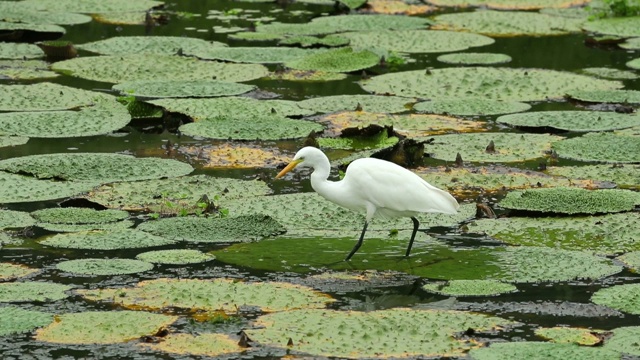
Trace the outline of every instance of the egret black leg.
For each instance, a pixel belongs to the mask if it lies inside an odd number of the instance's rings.
[[[415,217],[411,217],[414,227],[413,228],[412,234],[410,240],[405,256],[408,257],[410,254],[413,243],[419,226],[419,222]]]
[[[363,242],[364,236],[368,226],[368,222],[365,221],[363,229],[360,237],[358,241],[352,250],[346,258],[345,261],[349,261],[352,256],[356,253],[361,246]]]

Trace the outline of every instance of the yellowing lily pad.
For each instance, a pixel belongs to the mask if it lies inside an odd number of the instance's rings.
[[[561,327],[556,327],[552,328],[540,328],[535,330],[535,334],[546,339],[548,339],[556,343],[570,343],[589,346],[593,346],[600,343],[602,339],[596,335],[602,332],[601,330],[593,330],[581,328]]]
[[[179,149],[185,153],[203,160],[208,161],[202,166],[205,168],[253,168],[272,167],[289,161],[291,157],[280,152],[277,148],[269,149],[262,147],[247,145],[222,144],[217,146],[204,148],[201,146]]]
[[[40,271],[37,269],[30,268],[26,266],[17,264],[8,263],[4,263],[0,263],[0,281],[6,281],[13,280],[19,278],[29,276]]]
[[[44,328],[37,330],[35,338],[39,341],[44,341],[52,343],[69,344],[111,344],[134,340],[146,335],[150,336],[177,320],[178,316],[170,316],[139,311],[89,311],[91,312],[70,313],[59,315],[56,321]]]
[[[401,0],[367,0],[367,10],[374,13],[385,14],[394,14],[417,15],[427,14],[435,9],[434,7],[426,5],[409,3]]]
[[[193,356],[199,356],[216,357],[236,353],[240,353],[246,350],[238,345],[238,341],[231,338],[227,335],[214,333],[202,333],[197,335],[185,334],[170,334],[162,339],[164,340],[156,344],[140,344],[145,348],[151,350]]]

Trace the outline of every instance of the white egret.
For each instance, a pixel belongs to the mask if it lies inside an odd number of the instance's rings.
[[[325,199],[353,211],[366,212],[366,217],[363,229],[358,241],[344,261],[348,261],[362,245],[367,226],[374,216],[385,218],[410,217],[413,222],[413,230],[405,256],[409,256],[419,224],[415,215],[425,212],[456,214],[459,206],[455,198],[449,193],[430,184],[412,172],[394,163],[379,159],[371,158],[364,158],[353,161],[348,167],[343,180],[339,181],[329,181],[330,163],[326,155],[320,150],[314,147],[304,147],[297,152],[293,159],[275,178],[280,178],[290,171],[297,167],[312,167],[313,171],[310,177],[312,188]]]

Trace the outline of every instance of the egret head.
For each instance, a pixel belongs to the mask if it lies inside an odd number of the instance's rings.
[[[303,148],[298,151],[291,162],[280,172],[276,176],[276,178],[280,178],[292,170],[297,167],[313,167],[317,164],[321,162],[323,158],[327,158],[322,152],[322,151],[314,147],[307,146]]]

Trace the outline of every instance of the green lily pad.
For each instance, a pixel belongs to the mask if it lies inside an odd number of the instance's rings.
[[[0,263],[0,281],[8,281],[23,277],[25,277],[33,274],[39,272],[39,270],[27,267],[27,266],[9,263]]]
[[[42,312],[41,311],[27,310],[14,306],[0,307],[0,336],[5,336],[20,333],[30,332],[35,329],[46,325],[52,322],[54,318],[53,314]]]
[[[227,313],[235,313],[243,306],[255,306],[266,312],[279,311],[303,308],[324,308],[326,304],[335,301],[327,295],[315,291],[308,287],[286,283],[274,282],[244,283],[229,279],[159,279],[140,282],[135,287],[125,288],[90,290],[81,290],[77,291],[86,299],[93,301],[109,301],[125,307],[156,309],[162,309],[168,307],[174,307],[195,310],[221,310]]]
[[[0,170],[0,182],[4,185],[0,187],[0,203],[18,203],[60,199],[77,195],[88,191],[101,183],[98,181],[71,181],[43,180],[36,179],[31,176],[27,176],[12,174]]]
[[[467,232],[486,234],[494,238],[513,245],[536,246],[543,246],[571,250],[580,250],[591,251],[598,254],[612,255],[640,249],[640,231],[634,227],[628,225],[640,221],[640,216],[636,213],[620,213],[601,216],[575,217],[550,217],[522,218],[517,217],[494,219],[484,219],[475,221],[467,225]]]
[[[207,48],[202,48],[191,50],[186,50],[186,54],[202,59],[227,61],[241,63],[276,64],[296,60],[317,52],[317,50],[311,50],[289,47],[211,47]]]
[[[156,264],[184,265],[189,264],[200,263],[210,261],[215,259],[216,257],[210,254],[206,254],[198,250],[184,249],[176,249],[174,250],[165,250],[151,251],[138,254],[136,258],[140,260]]]
[[[255,329],[243,330],[251,339],[263,345],[286,349],[294,354],[301,353],[324,357],[351,358],[366,358],[437,357],[451,357],[462,356],[470,349],[480,346],[479,342],[460,339],[454,335],[471,328],[477,331],[494,331],[503,326],[513,326],[517,323],[499,318],[476,314],[452,311],[401,309],[394,309],[364,312],[325,310],[296,310],[265,315],[258,318],[255,323]]]
[[[57,25],[11,22],[0,21],[0,31],[5,32],[10,32],[15,34],[19,37],[22,37],[22,34],[35,34],[40,38],[50,40],[56,39],[64,35],[66,32],[65,28]]]
[[[208,119],[183,125],[178,129],[182,134],[190,136],[217,139],[250,140],[277,140],[301,138],[308,136],[312,132],[319,132],[323,129],[322,125],[310,121],[291,119],[277,114],[273,115],[269,114],[262,115],[252,118],[237,118],[238,114],[230,114],[224,118],[212,119]]]
[[[0,209],[0,229],[13,228],[22,228],[34,225],[35,221],[29,213],[18,211],[8,210],[4,210]]]
[[[160,55],[175,55],[180,52],[184,53],[197,51],[203,49],[207,49],[226,46],[225,44],[216,42],[209,42],[202,39],[185,37],[161,36],[119,36],[84,44],[76,45],[77,48],[102,55],[128,55],[137,54]]]
[[[640,194],[627,190],[615,189],[589,190],[577,188],[552,188],[530,189],[522,191],[515,191],[508,193],[506,197],[498,204],[505,209],[533,211],[548,213],[573,214],[587,214],[610,213],[629,211],[633,210],[636,204],[640,204]]]
[[[108,102],[100,102],[95,106],[82,108],[78,111],[49,111],[0,113],[0,134],[24,136],[38,138],[61,138],[90,136],[108,134],[124,127],[130,122],[131,116],[125,107],[113,99]]]
[[[465,98],[461,99],[438,99],[430,101],[417,103],[413,107],[415,111],[440,114],[445,114],[457,116],[490,115],[496,115],[521,112],[529,110],[531,105],[524,103],[512,101],[502,101],[479,98]]]
[[[122,56],[105,56],[83,57],[57,62],[52,65],[52,70],[85,79],[111,83],[119,83],[129,81],[148,81],[160,79],[167,80],[200,80],[204,78],[232,82],[239,82],[253,80],[265,76],[268,72],[267,68],[259,64],[239,64],[204,61],[192,58],[177,56],[159,55],[153,56],[153,61],[149,61],[149,55],[145,54]]]
[[[432,69],[427,71],[419,70],[390,73],[376,76],[360,82],[363,89],[371,93],[423,98],[430,99],[456,99],[474,97],[496,100],[535,101],[545,101],[552,98],[561,98],[567,93],[574,90],[607,90],[621,88],[622,84],[618,81],[597,79],[582,75],[543,69],[528,69],[477,67]]]
[[[2,15],[2,20],[18,23],[47,24],[64,25],[75,25],[87,23],[92,20],[90,16],[68,12],[67,9],[56,11],[43,12],[34,7],[33,3],[25,2],[4,2],[0,4],[0,12]]]
[[[65,293],[72,288],[71,286],[53,283],[39,282],[12,282],[8,283],[0,283],[0,302],[39,302],[54,301],[66,298],[69,295]]]
[[[408,105],[416,101],[416,99],[391,96],[359,95],[335,95],[330,96],[311,98],[298,102],[298,105],[303,108],[322,113],[327,113],[346,110],[355,110],[359,107],[364,111],[376,113],[396,113],[408,111]]]
[[[590,165],[586,166],[574,166],[548,167],[547,172],[552,175],[561,176],[573,179],[590,179],[598,181],[607,181],[614,182],[618,187],[635,189],[640,188],[640,166],[636,165],[615,166],[607,165]]]
[[[254,90],[256,86],[243,84],[210,80],[176,81],[155,81],[141,81],[127,82],[114,85],[112,88],[119,91],[123,95],[133,95],[138,97],[159,98],[206,97],[229,96],[242,94]]]
[[[321,38],[314,36],[306,36],[303,35],[299,36],[284,37],[279,41],[279,45],[295,45],[300,46],[304,48],[314,46],[334,47],[345,46],[349,45],[350,41],[349,39],[340,35],[329,35]],[[261,34],[260,32],[255,34]]]
[[[362,48],[372,48],[407,53],[434,53],[460,51],[475,47],[485,46],[494,43],[494,39],[481,35],[468,33],[447,31],[417,30],[404,30],[400,31],[386,30],[379,31],[353,32],[339,34],[351,40],[350,44],[355,47]]]
[[[89,208],[78,208],[70,207],[68,208],[52,208],[39,210],[31,213],[34,218],[41,222],[59,224],[89,224],[114,222],[126,219],[129,217],[129,212],[118,210],[102,210],[100,211]]]
[[[36,111],[63,110],[74,109],[80,107],[93,105],[100,101],[107,101],[112,100],[112,96],[80,89],[46,82],[28,85],[0,85],[0,111]]]
[[[279,71],[273,72],[267,75],[266,79],[273,80],[298,81],[335,81],[347,79],[348,75],[343,73],[338,73],[322,71],[309,71],[290,69],[286,69],[283,71]]]
[[[580,19],[561,17],[531,12],[479,10],[474,12],[463,12],[439,15],[434,18],[436,24],[431,28],[459,31],[467,31],[496,37],[519,36],[546,36],[561,35],[580,32],[584,20]]]
[[[506,283],[494,280],[453,280],[446,283],[429,283],[422,286],[422,289],[428,292],[434,293],[447,296],[461,297],[462,296],[494,296],[506,293],[517,292],[517,287],[511,284]]]
[[[640,302],[637,301],[640,296],[640,284],[634,284],[617,285],[610,287],[601,289],[595,292],[591,297],[591,301],[596,304],[605,306],[631,314],[640,314]]]
[[[640,251],[632,251],[618,257],[617,260],[621,261],[635,272],[637,273],[640,272]]]
[[[634,69],[639,69],[640,71],[640,58],[629,61],[629,62],[626,63],[626,66],[630,67]]]
[[[513,59],[511,57],[505,54],[493,53],[457,53],[455,54],[447,54],[438,56],[437,60],[446,63],[450,64],[471,65],[490,65],[508,63]]]
[[[618,44],[621,48],[629,50],[636,50],[640,49],[640,37],[634,37],[632,38],[626,39],[625,42]],[[635,80],[638,76],[633,73],[628,72],[632,75],[637,77],[632,77],[630,78]]]
[[[178,316],[170,316],[139,311],[90,311],[92,312],[69,313],[58,316],[57,320],[48,326],[37,331],[35,336],[36,340],[64,344],[108,344],[124,342],[137,339],[143,336],[151,336],[155,334],[161,329],[171,324],[177,320]]]
[[[610,163],[640,163],[640,138],[632,136],[622,136],[609,133],[593,133],[578,137],[555,142],[552,147],[557,151],[559,157],[583,161],[592,161]]]
[[[319,146],[323,148],[351,150],[356,149],[377,149],[390,147],[394,145],[399,141],[398,137],[388,135],[387,131],[383,130],[378,133],[379,134],[366,136],[331,138],[319,138],[317,139]]]
[[[10,147],[15,146],[22,145],[27,143],[29,139],[28,137],[14,136],[0,136],[0,148],[5,147]]]
[[[598,67],[593,68],[585,68],[581,70],[582,73],[595,76],[602,78],[621,80],[632,80],[636,79],[640,77],[631,71],[623,70],[612,68]],[[623,47],[624,43],[619,46]],[[628,42],[633,39],[629,39]],[[640,45],[638,47],[640,50]]]
[[[640,17],[637,16],[633,17],[620,17],[599,19],[597,20],[585,22],[582,27],[585,31],[608,35],[612,35],[620,37],[640,37]]]
[[[269,271],[306,273],[321,268],[328,268],[334,270],[391,270],[432,279],[445,280],[494,280],[517,283],[553,282],[568,281],[576,279],[598,279],[618,273],[624,268],[612,264],[610,260],[594,255],[589,251],[574,251],[536,247],[512,247],[465,249],[450,248],[425,235],[418,234],[410,257],[403,258],[407,243],[407,234],[392,238],[378,232],[370,232],[366,238],[362,247],[349,262],[343,261],[344,257],[352,248],[357,240],[345,238],[340,234],[315,238],[281,238],[252,243],[240,243],[212,252],[218,260],[224,263]],[[550,267],[550,262],[556,265]]]
[[[285,35],[281,34],[261,32],[245,31],[247,32],[239,32],[228,35],[228,39],[234,40],[253,41],[261,42],[264,41],[274,41],[279,40],[285,37]]]
[[[481,162],[513,162],[530,160],[543,157],[551,148],[552,143],[561,140],[561,137],[544,134],[493,133],[470,133],[433,136],[434,141],[425,148],[425,152],[431,153],[434,158],[450,161],[454,161],[458,152],[464,161]],[[487,147],[492,141],[495,147],[495,152],[487,152]]]
[[[307,70],[333,72],[351,72],[366,69],[378,65],[380,58],[377,54],[367,50],[354,51],[351,47],[347,47],[338,49],[325,51],[313,54],[297,59],[285,62],[285,66],[293,69],[302,70]]]
[[[88,194],[86,198],[107,207],[133,211],[149,211],[161,213],[176,213],[183,209],[190,214],[194,213],[200,198],[205,194],[212,199],[219,195],[223,202],[228,199],[254,197],[270,193],[270,189],[263,181],[253,180],[252,181],[227,178],[220,178],[203,175],[196,175],[169,179],[153,180],[117,183],[99,187]],[[171,208],[167,207],[167,202],[173,204]]]
[[[562,130],[578,132],[603,131],[628,128],[640,125],[640,116],[633,114],[622,114],[614,112],[590,111],[543,111],[539,112],[529,112],[518,114],[513,114],[500,116],[496,121],[508,125],[518,127],[535,127],[552,128]]]
[[[9,172],[21,174],[29,174],[39,179],[49,179],[79,181],[91,181],[105,183],[120,181],[130,181],[182,176],[190,173],[194,169],[188,164],[171,159],[153,158],[138,158],[127,155],[104,153],[61,153],[55,154],[34,155],[8,159],[0,161],[0,169]]]
[[[45,56],[43,51],[37,46],[32,44],[10,43],[0,43],[0,59],[37,59],[42,58]]]
[[[605,340],[604,343],[603,348],[609,350],[621,352],[633,356],[640,356],[640,347],[637,340],[640,335],[640,327],[634,326],[630,326],[626,327],[621,327],[612,330],[613,336]]]
[[[237,217],[214,218],[200,217],[184,217],[166,218],[142,223],[136,228],[143,231],[177,241],[183,241],[199,243],[221,243],[255,241],[267,237],[277,235],[285,231],[284,227],[271,217],[263,215],[246,215]]]
[[[60,76],[56,73],[48,70],[49,64],[43,61],[37,60],[0,60],[0,77],[7,79],[20,80],[49,79]]]
[[[86,13],[90,14],[117,11],[127,11],[131,12],[138,11],[145,11],[163,5],[163,2],[148,0],[142,0],[133,2],[126,0],[111,0],[108,2],[97,0],[90,0],[79,2],[72,0],[27,0],[22,2],[35,10],[44,11],[58,11],[63,12]]]
[[[473,360],[507,360],[520,358],[524,359],[539,360],[552,360],[573,359],[596,360],[619,360],[621,356],[619,352],[596,347],[579,346],[575,344],[569,344],[542,342],[529,342],[492,343],[489,347],[471,350],[469,354]]]
[[[599,103],[633,103],[637,104],[640,103],[640,91],[632,90],[612,90],[590,91],[584,91],[576,90],[568,93],[567,96],[573,99],[581,101]]]
[[[201,333],[197,335],[187,334],[179,334],[170,334],[162,339],[164,340],[156,344],[140,344],[144,347],[153,351],[158,351],[193,356],[219,357],[235,353],[240,353],[246,350],[238,345],[238,341],[229,337],[228,335],[215,333]]]
[[[60,262],[55,266],[58,270],[74,274],[85,275],[93,275],[97,276],[116,275],[131,274],[148,271],[153,269],[153,264],[144,261],[129,259],[79,259]]]
[[[40,241],[40,244],[47,246],[62,248],[102,250],[130,249],[160,246],[172,244],[176,242],[166,238],[153,235],[142,231],[130,229],[124,229],[120,230],[101,230],[82,232],[58,234],[48,237]]]
[[[536,335],[550,340],[555,343],[570,343],[589,346],[593,346],[600,343],[602,340],[595,334],[601,333],[601,330],[594,330],[581,328],[561,327],[555,327],[553,328],[539,328],[534,331]]]
[[[83,232],[95,230],[107,230],[112,231],[125,229],[133,227],[136,223],[132,220],[123,220],[125,221],[120,221],[101,223],[75,224],[49,223],[42,223],[44,222],[37,223],[37,226],[43,229],[54,232],[66,232],[68,233]]]
[[[589,2],[586,0],[528,0],[524,1],[520,0],[430,0],[428,2],[438,6],[451,7],[485,7],[494,9],[511,10],[517,9],[522,10],[533,10],[547,8],[565,8],[582,5]]]

